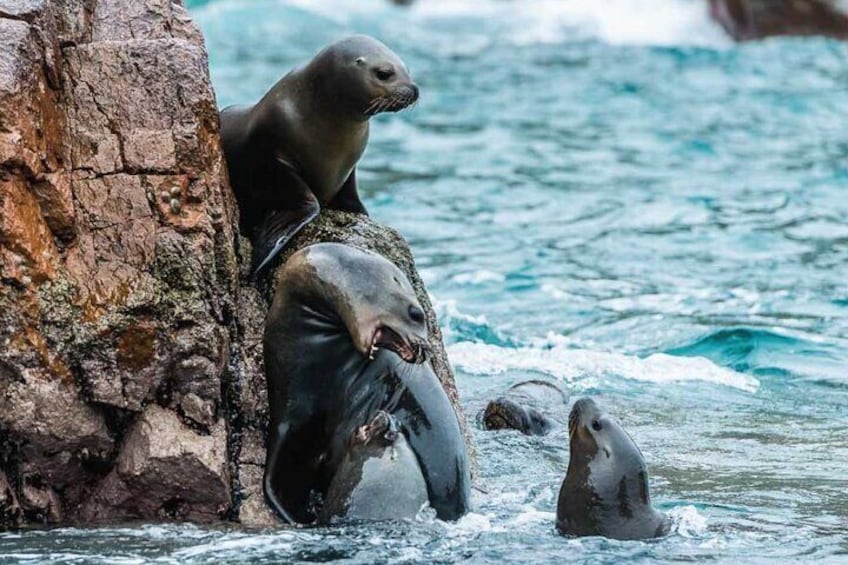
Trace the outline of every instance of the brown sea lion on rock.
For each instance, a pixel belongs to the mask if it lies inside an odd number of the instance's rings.
[[[403,61],[385,45],[370,37],[359,35],[341,40],[323,49],[306,65],[287,74],[254,106],[230,106],[221,112],[221,136],[231,182],[240,208],[240,228],[253,241],[253,265],[257,271],[269,264],[301,228],[317,216],[321,207],[359,213],[367,213],[358,196],[355,168],[366,147],[369,135],[369,118],[381,112],[396,112],[418,101],[419,91]]]
[[[561,487],[558,500],[556,527],[562,534],[577,536],[602,536],[621,540],[651,538],[666,535],[670,529],[670,519],[651,506],[647,469],[642,453],[617,420],[603,411],[589,397],[576,401],[569,417],[570,459],[566,477]]]

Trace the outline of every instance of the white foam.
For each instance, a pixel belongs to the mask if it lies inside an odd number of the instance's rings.
[[[419,0],[408,8],[399,8],[384,0],[276,0],[278,5],[307,11],[340,25],[349,25],[363,18],[376,18],[385,13],[395,18],[406,18],[414,25],[428,28],[431,35],[439,35],[439,20],[452,19],[497,23],[499,41],[510,41],[516,45],[559,43],[576,37],[593,37],[612,44],[671,46],[677,45],[724,46],[732,44],[717,24],[710,20],[706,1],[700,0],[446,0]],[[196,13],[209,13],[238,7],[241,0],[229,0],[195,8]],[[453,45],[460,50],[469,41],[473,42],[486,38],[470,32],[460,39],[454,37]]]
[[[412,6],[412,11],[428,17],[496,18],[511,22],[516,43],[558,43],[572,34],[575,28],[586,34],[614,44],[669,45],[721,45],[729,43],[721,30],[710,20],[706,2],[700,0],[525,0],[510,2],[499,0],[470,1],[444,0],[421,0]]]
[[[452,277],[452,279],[455,283],[465,285],[479,285],[491,282],[499,283],[505,281],[505,276],[502,274],[487,270],[478,270],[457,274]]]
[[[295,541],[314,540],[318,537],[300,532],[295,533],[287,532],[275,532],[267,534],[245,534],[239,533],[220,536],[207,543],[192,546],[175,551],[171,556],[183,559],[194,559],[200,557],[224,553],[236,553],[245,552],[256,547],[266,552],[270,547],[282,553],[290,551],[294,546]]]
[[[557,343],[550,346],[538,345],[516,348],[504,347],[482,343],[461,342],[448,346],[448,355],[452,363],[466,372],[474,374],[498,374],[511,370],[538,371],[569,382],[577,388],[584,386],[596,386],[605,379],[620,378],[659,383],[667,383],[689,381],[700,381],[718,384],[753,392],[757,390],[759,383],[754,377],[723,368],[703,357],[680,357],[659,353],[644,358],[614,353],[570,348],[567,344]]]
[[[688,505],[686,506],[680,506],[669,510],[668,514],[672,521],[672,530],[681,536],[689,538],[699,537],[705,534],[707,530],[707,521],[705,517],[700,514],[694,506]]]

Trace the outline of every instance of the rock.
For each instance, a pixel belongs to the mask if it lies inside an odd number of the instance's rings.
[[[738,41],[754,40],[778,35],[801,36],[819,35],[841,39],[848,39],[848,14],[843,3],[832,0],[710,0],[710,15],[724,28],[731,37]]]
[[[102,480],[81,512],[86,522],[109,522],[156,517],[207,522],[224,517],[231,504],[230,483],[227,460],[227,434],[223,420],[216,422],[207,435],[197,433],[180,421],[179,417],[172,411],[154,405],[147,408],[131,428],[121,449],[114,471]]]
[[[169,519],[208,522],[228,519],[262,527],[278,523],[264,503],[261,484],[268,413],[261,345],[267,301],[249,274],[250,246],[237,232],[237,209],[225,175],[218,131],[218,111],[209,79],[204,41],[178,0],[0,0],[0,243],[0,527],[44,523],[55,525]],[[361,216],[327,212],[297,239],[296,248],[315,241],[343,241],[384,254],[408,273],[429,317],[435,369],[458,410],[456,391],[431,306],[406,244],[397,233]]]
[[[61,523],[63,518],[61,504],[58,496],[53,488],[35,479],[31,483],[28,479],[23,486],[21,499],[22,507],[29,521],[33,522],[50,523]]]
[[[224,171],[218,135],[217,111],[201,35],[178,0],[0,0],[0,255],[0,474],[17,479],[3,499],[3,508],[15,501],[25,522],[71,523],[89,516],[158,519],[171,517],[205,521],[219,520],[232,506],[222,388],[228,370],[230,345],[240,341],[235,315],[240,275],[234,242],[236,213]],[[144,444],[148,424],[181,447],[170,453]],[[156,195],[176,188],[182,212],[175,216]],[[125,508],[87,503],[92,498]]]

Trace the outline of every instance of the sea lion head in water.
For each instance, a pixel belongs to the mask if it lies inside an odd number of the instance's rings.
[[[344,107],[352,117],[364,120],[379,113],[401,111],[418,101],[419,88],[412,80],[408,69],[400,57],[381,42],[368,36],[355,35],[336,42],[319,52],[308,65],[307,72],[313,79],[321,92],[333,101],[332,108]]]
[[[592,399],[584,398],[576,402],[569,416],[570,458],[567,474],[559,494],[557,513],[557,529],[565,535],[584,536],[597,535],[617,539],[644,539],[666,535],[669,530],[669,519],[651,506],[647,468],[641,452],[632,439],[616,419],[600,409]]]
[[[481,427],[487,430],[515,429],[527,435],[546,435],[560,423],[564,425],[566,415],[565,411],[568,397],[561,389],[552,383],[542,380],[535,379],[519,383],[509,388],[505,394],[489,402],[486,407],[478,416]]]

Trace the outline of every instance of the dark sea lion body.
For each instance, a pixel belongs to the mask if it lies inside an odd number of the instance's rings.
[[[331,482],[324,498],[320,521],[325,523],[335,519],[360,520],[413,519],[428,502],[427,485],[415,455],[401,430],[401,425],[395,416],[379,411],[369,424],[358,429],[351,438],[350,445]]]
[[[568,397],[560,388],[550,382],[541,380],[529,380],[517,384],[509,388],[505,394],[489,402],[484,410],[477,416],[482,428],[488,430],[515,429],[527,435],[545,435],[560,424],[564,424],[567,415],[565,414]]]
[[[402,60],[382,43],[368,36],[353,36],[325,47],[306,65],[290,72],[272,87],[258,103],[252,106],[231,106],[221,111],[221,137],[231,183],[239,205],[241,230],[254,243],[254,265],[258,270],[271,262],[296,232],[317,216],[322,207],[366,214],[357,192],[355,168],[366,147],[369,134],[369,118],[376,113],[401,110],[418,100],[418,90]]]
[[[455,412],[423,352],[427,331],[424,315],[407,279],[397,268],[381,256],[339,244],[316,244],[294,254],[279,271],[275,297],[267,319],[264,339],[266,372],[271,413],[264,487],[267,500],[280,516],[291,522],[310,523],[317,513],[309,508],[311,493],[325,494],[347,451],[349,437],[381,410],[397,418],[405,438],[416,457],[427,486],[429,502],[441,519],[456,519],[469,509],[470,476],[466,448]]]
[[[667,516],[651,507],[647,469],[642,453],[618,421],[601,410],[591,399],[583,398],[576,402],[569,417],[570,445],[570,460],[567,474],[559,493],[556,527],[562,534],[577,536],[602,536],[615,539],[644,539],[662,536],[669,532],[670,522]]]

